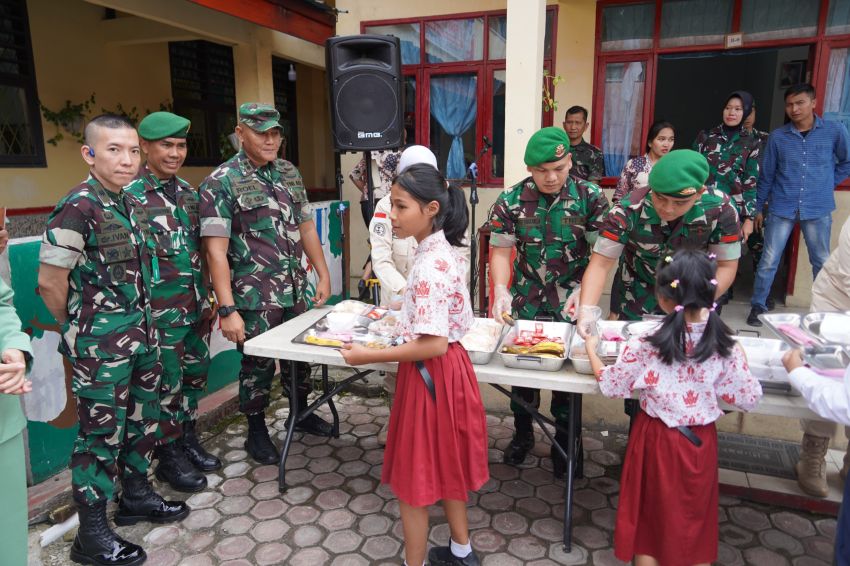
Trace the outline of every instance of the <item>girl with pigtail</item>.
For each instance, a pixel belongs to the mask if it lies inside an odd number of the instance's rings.
[[[713,256],[697,250],[684,250],[662,259],[656,272],[656,295],[660,307],[667,315],[652,335],[630,339],[614,365],[605,367],[596,353],[598,337],[588,336],[587,350],[602,393],[609,397],[628,398],[638,389],[640,410],[631,429],[622,476],[615,532],[615,554],[620,560],[629,561],[634,557],[637,566],[710,564],[717,559],[718,535],[718,458],[715,422],[722,414],[718,399],[743,410],[750,410],[757,405],[762,394],[761,386],[749,370],[743,350],[732,338],[732,332],[715,311],[716,263]]]

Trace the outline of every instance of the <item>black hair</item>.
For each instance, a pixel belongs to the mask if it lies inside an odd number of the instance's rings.
[[[674,310],[665,317],[659,329],[647,339],[658,351],[663,362],[669,365],[675,362],[682,362],[689,358],[701,363],[716,353],[723,357],[728,357],[735,345],[731,330],[714,310],[714,304],[716,288],[716,262],[702,250],[682,250],[662,259],[656,270],[656,294],[672,301],[681,308]],[[703,335],[698,344],[694,345],[692,351],[687,350],[688,336],[685,316],[686,310],[708,308],[709,314]]]
[[[662,129],[668,128],[673,130],[675,136],[675,129],[672,123],[668,121],[664,120],[656,120],[650,127],[647,134],[646,143],[646,151],[650,150],[651,143],[660,133]]]
[[[791,96],[804,93],[809,95],[809,97],[813,99],[816,98],[816,92],[814,86],[809,83],[798,83],[787,88],[784,94],[784,100]]]
[[[565,121],[567,116],[574,114],[582,113],[585,123],[588,119],[589,114],[587,109],[583,107],[578,105],[574,105],[567,109],[565,116]]]
[[[439,204],[439,211],[434,220],[435,230],[443,229],[447,241],[453,246],[460,246],[465,245],[463,241],[468,222],[468,210],[463,191],[455,185],[449,184],[441,173],[429,164],[419,163],[408,167],[396,175],[392,184],[397,184],[422,205],[435,201]]]
[[[95,117],[89,121],[85,127],[84,132],[85,144],[91,146],[94,141],[94,132],[96,128],[119,129],[135,129],[133,122],[126,116],[109,113],[105,113]]]

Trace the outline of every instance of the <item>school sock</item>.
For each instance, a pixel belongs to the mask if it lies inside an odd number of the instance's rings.
[[[456,542],[452,539],[450,539],[450,547],[451,553],[455,556],[459,558],[464,558],[469,555],[472,551],[471,543],[469,542],[465,544],[460,544]]]

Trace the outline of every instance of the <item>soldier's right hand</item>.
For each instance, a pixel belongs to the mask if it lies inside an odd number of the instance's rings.
[[[228,340],[235,343],[240,344],[245,341],[245,326],[242,318],[238,311],[226,317],[219,317],[221,330],[224,337]]]
[[[764,216],[762,213],[758,213],[755,217],[753,221],[753,231],[759,234],[762,230],[764,225]]]
[[[506,286],[504,285],[494,285],[494,301],[492,311],[492,318],[499,322],[501,324],[505,324],[504,314],[511,315],[512,298]]]

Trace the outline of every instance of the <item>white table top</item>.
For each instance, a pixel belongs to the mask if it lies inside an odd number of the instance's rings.
[[[330,306],[313,309],[244,343],[244,353],[255,356],[347,367],[341,354],[336,349],[291,342],[296,336],[311,326],[330,311]],[[473,365],[479,382],[511,386],[518,386],[583,394],[600,394],[594,376],[579,374],[568,364],[560,371],[550,372],[508,368],[503,365],[499,356],[495,355],[488,365]],[[765,393],[758,407],[750,412],[792,418],[822,419],[809,409],[802,397],[795,397]],[[395,371],[397,364],[392,362],[357,367],[369,369]],[[736,410],[735,408],[723,405],[725,410]]]

